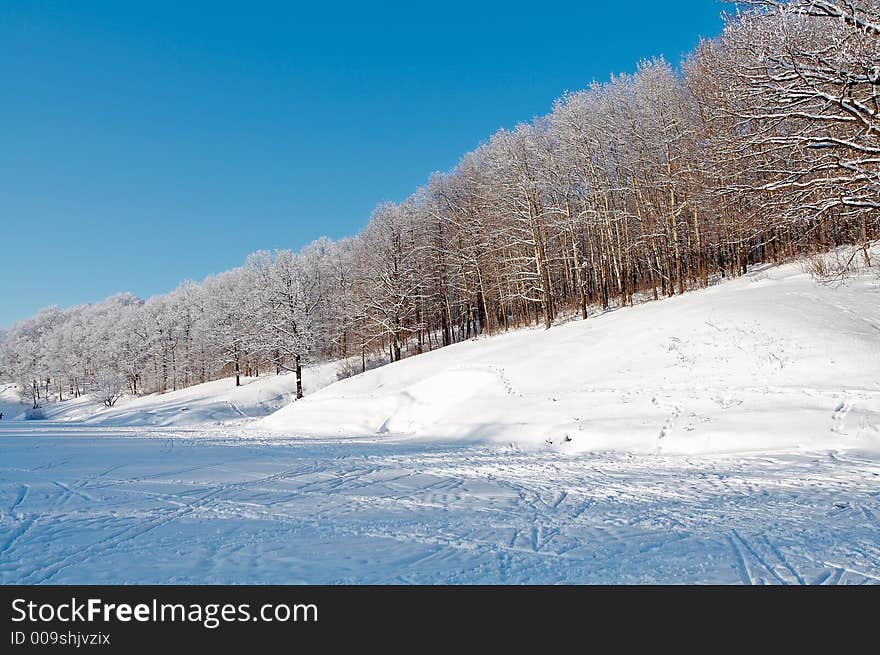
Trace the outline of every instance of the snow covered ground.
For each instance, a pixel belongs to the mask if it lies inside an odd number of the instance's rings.
[[[17,386],[12,383],[0,383],[0,412],[2,412],[6,420],[10,420],[22,415],[28,406],[22,402],[17,390]]]
[[[384,437],[376,440],[258,440],[236,437],[234,431],[101,427],[29,422],[0,426],[0,583],[773,583],[874,584],[880,581],[880,460],[858,453],[693,456],[538,453],[496,446],[474,446]]]
[[[254,378],[242,378],[242,386],[236,387],[233,378],[222,379],[178,390],[137,397],[122,396],[112,408],[106,407],[90,396],[43,404],[40,410],[48,421],[73,421],[106,426],[188,426],[237,422],[266,416],[295,400],[296,384],[294,374],[287,373]],[[340,362],[330,362],[305,368],[303,372],[304,393],[310,394],[336,381]],[[14,385],[0,385],[0,412],[5,408],[7,418],[22,418],[29,405],[20,403]]]
[[[683,454],[786,449],[849,448],[880,450],[880,279],[868,272],[842,286],[819,285],[797,264],[753,271],[745,277],[663,301],[643,304],[545,330],[528,330],[460,344],[398,362],[334,384],[256,423],[268,433],[333,437],[391,435],[508,444],[567,452],[617,451],[646,453]]]
[[[681,297],[612,312],[545,331],[527,330],[459,345],[396,363],[329,386],[260,420],[290,400],[292,377],[261,378],[236,390],[227,380],[172,393],[126,400],[108,411],[82,401],[67,401],[48,410],[50,421],[0,421],[0,583],[769,583],[876,584],[880,574],[880,279],[868,273],[839,288],[819,285],[795,265],[762,271]],[[336,366],[328,365],[320,375],[306,375],[307,392],[334,381]],[[0,389],[0,402],[16,410],[10,391]]]

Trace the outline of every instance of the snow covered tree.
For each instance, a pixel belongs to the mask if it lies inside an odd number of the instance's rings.
[[[255,376],[267,371],[295,373],[298,399],[303,393],[303,365],[358,356],[362,371],[370,359],[386,361],[517,326],[539,325],[635,302],[638,297],[672,296],[709,283],[713,276],[739,276],[756,262],[780,262],[849,243],[870,263],[867,245],[880,236],[880,8],[876,0],[742,0],[719,37],[705,41],[676,68],[661,58],[644,61],[634,71],[562,96],[548,115],[493,135],[448,172],[434,174],[404,202],[379,204],[362,233],[335,243],[323,238],[298,251],[257,252],[241,267],[143,301],[126,293],[70,309],[49,308],[0,334],[0,378],[16,382],[34,406],[89,394],[112,406],[121,387],[133,394],[172,390],[226,376]]]

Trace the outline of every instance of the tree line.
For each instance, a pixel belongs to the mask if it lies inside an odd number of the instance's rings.
[[[405,202],[379,204],[361,235],[340,241],[320,240],[299,251],[255,252],[242,267],[143,301],[127,294],[68,309],[50,308],[0,334],[0,376],[17,381],[34,403],[94,393],[109,406],[123,393],[163,392],[222,377],[296,371],[300,397],[302,363],[345,358],[354,372],[380,357],[391,361],[481,335],[529,325],[552,326],[557,320],[702,288],[718,278],[742,275],[750,264],[782,261],[852,243],[869,264],[868,243],[880,235],[880,2],[873,0],[756,0],[739,4],[718,37],[704,41],[675,68],[660,57],[641,63],[636,71],[558,98],[549,114],[493,135],[448,173],[436,173]]]

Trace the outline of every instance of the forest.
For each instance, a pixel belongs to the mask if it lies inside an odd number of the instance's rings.
[[[335,242],[324,238],[298,251],[254,252],[241,267],[145,300],[123,293],[94,304],[46,309],[0,334],[0,379],[16,382],[33,405],[89,394],[111,407],[121,395],[161,392],[220,378],[297,372],[307,363],[344,358],[352,375],[378,361],[392,361],[471,338],[528,326],[544,327],[648,300],[677,295],[740,275],[755,263],[780,263],[847,245],[870,265],[868,245],[880,236],[880,3],[876,0],[754,1],[733,6],[720,36],[705,40],[677,65],[658,58],[642,62],[636,71],[557,98],[549,114],[492,135],[449,172],[434,174],[404,202],[379,204],[361,234]]]

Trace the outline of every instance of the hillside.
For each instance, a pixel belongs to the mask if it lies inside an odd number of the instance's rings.
[[[313,393],[261,420],[250,419],[288,402],[294,386],[291,375],[258,378],[237,389],[227,379],[176,392],[122,401],[106,411],[83,399],[52,406],[49,421],[0,421],[0,443],[5,465],[0,487],[1,584],[402,584],[598,584],[621,583],[864,584],[880,581],[878,477],[880,473],[880,279],[868,274],[839,288],[818,285],[796,265],[766,270],[677,298],[620,310],[546,330],[526,330],[463,344],[407,359],[316,390],[315,385],[333,380],[336,363],[305,372]]]
[[[121,398],[113,408],[104,408],[89,396],[43,407],[45,419],[110,426],[189,426],[248,421],[256,432],[282,436],[435,439],[508,444],[569,452],[616,450],[668,454],[802,448],[880,450],[880,278],[867,272],[841,285],[819,285],[799,263],[778,267],[759,267],[746,276],[674,298],[613,311],[548,329],[529,329],[463,343],[409,358],[337,383],[338,361],[304,370],[305,399],[292,404],[294,381],[290,374],[249,379],[237,389],[229,378],[163,394]],[[21,417],[27,405],[18,403],[11,384],[0,392],[0,408],[7,420]]]
[[[254,424],[255,429],[294,436],[439,438],[504,443],[569,451],[621,450],[635,452],[688,453],[793,448],[822,449],[880,449],[880,279],[867,272],[841,286],[819,284],[797,263],[776,268],[764,267],[738,279],[659,302],[651,302],[545,330],[527,330],[460,344],[408,359],[339,382]]]

